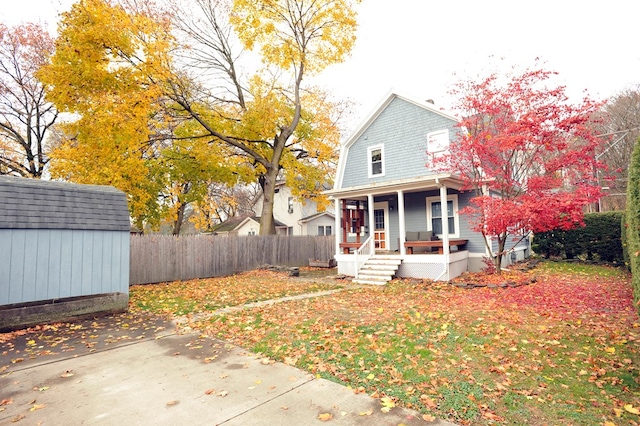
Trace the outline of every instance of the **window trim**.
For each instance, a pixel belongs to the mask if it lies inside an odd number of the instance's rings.
[[[429,155],[436,156],[440,155],[448,150],[450,145],[449,129],[443,129],[427,133],[426,140],[427,138],[427,152]],[[445,134],[447,142],[446,146],[442,147],[437,147],[440,149],[432,149],[430,141],[433,137],[440,134]]]
[[[455,231],[454,233],[449,232],[449,238],[459,238],[460,234],[460,220],[458,198],[458,194],[447,194],[447,202],[452,200],[453,204],[453,215]],[[432,219],[432,204],[441,202],[441,196],[434,196],[432,197],[426,197],[427,225],[427,230],[433,231]],[[443,234],[437,234],[439,238],[442,238]]]
[[[369,178],[382,177],[385,175],[385,161],[384,144],[379,144],[377,145],[371,146],[367,148],[368,175]],[[373,170],[372,153],[376,150],[380,150],[380,154],[381,158],[380,162],[381,164],[381,172],[377,174],[373,174]]]

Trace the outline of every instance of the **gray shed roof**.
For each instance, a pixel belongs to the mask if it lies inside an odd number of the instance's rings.
[[[61,229],[130,231],[130,224],[126,196],[124,192],[108,186],[86,185],[4,176],[0,176],[0,229]]]

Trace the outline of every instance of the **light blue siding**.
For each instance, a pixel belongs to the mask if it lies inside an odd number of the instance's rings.
[[[121,231],[53,230],[45,229],[0,229],[0,305],[13,304],[106,293],[128,293],[129,279],[129,233]]]
[[[427,165],[427,134],[437,130],[449,129],[450,141],[454,138],[457,131],[455,120],[396,97],[390,103],[350,147],[347,156],[341,188],[345,188],[407,178],[424,176],[430,174]],[[384,176],[368,178],[368,167],[367,148],[376,145],[384,145]]]

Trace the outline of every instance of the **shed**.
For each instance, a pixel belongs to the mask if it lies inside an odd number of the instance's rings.
[[[85,185],[5,176],[0,176],[0,331],[31,325],[102,313],[125,311],[128,305],[129,291],[130,224],[126,197],[123,192],[108,186]]]

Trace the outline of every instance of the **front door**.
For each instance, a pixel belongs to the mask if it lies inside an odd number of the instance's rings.
[[[388,250],[388,202],[380,202],[374,204],[374,241],[376,250],[382,250],[380,251]]]

